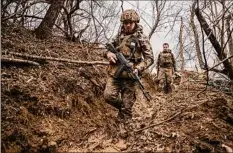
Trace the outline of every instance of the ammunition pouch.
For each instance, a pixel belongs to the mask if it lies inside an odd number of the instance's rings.
[[[143,61],[143,58],[132,58],[128,59],[130,62],[137,64]]]
[[[160,67],[165,68],[172,68],[173,66],[173,64],[171,63],[162,63],[160,66]]]
[[[116,46],[116,50],[122,54],[125,58],[127,60],[131,63],[132,63],[133,67],[141,62],[142,62],[143,58],[141,57],[143,57],[140,46],[138,38],[132,35],[128,35],[130,36],[125,36],[121,38],[120,39],[120,44],[117,48]],[[124,66],[121,65],[117,63],[118,64],[111,64],[109,68],[109,74],[115,78],[120,78],[131,79],[130,75],[128,73],[124,67]]]

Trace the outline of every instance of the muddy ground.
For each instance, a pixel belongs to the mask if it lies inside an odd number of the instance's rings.
[[[41,66],[11,62],[1,62],[1,119],[2,123],[1,128],[1,150],[4,152],[43,152],[47,151],[52,152],[56,151],[61,152],[118,152],[122,151],[127,152],[132,151],[155,152],[231,152],[233,148],[233,98],[231,94],[227,94],[210,86],[205,90],[205,80],[201,77],[193,77],[194,75],[185,76],[184,71],[180,85],[175,88],[172,94],[161,94],[156,91],[156,85],[153,80],[153,76],[145,75],[142,80],[143,83],[152,96],[151,102],[146,101],[141,91],[137,89],[137,100],[133,108],[133,119],[129,127],[129,136],[125,139],[119,138],[119,124],[116,118],[117,114],[117,110],[104,102],[103,96],[103,92],[106,82],[106,65],[82,65],[73,63],[39,60],[32,60],[39,63]],[[14,52],[45,57],[63,58],[86,61],[106,61],[103,57],[103,49],[95,44],[81,44],[72,42],[68,42],[59,37],[54,37],[51,39],[43,41],[35,38],[32,32],[25,29],[12,26],[2,27],[1,39],[2,47],[2,57],[18,59],[24,59],[8,53]]]

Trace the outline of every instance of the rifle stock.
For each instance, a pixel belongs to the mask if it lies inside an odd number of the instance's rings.
[[[149,93],[150,92],[146,92],[144,87],[140,80],[139,76],[136,74],[135,74],[133,69],[131,65],[130,66],[130,62],[126,59],[122,53],[117,51],[115,47],[114,48],[113,44],[107,44],[106,47],[110,51],[115,54],[119,62],[120,66],[120,67],[116,72],[114,76],[117,77],[125,70],[126,70],[131,77],[137,82],[141,90],[148,101],[152,100],[151,99],[151,97]]]

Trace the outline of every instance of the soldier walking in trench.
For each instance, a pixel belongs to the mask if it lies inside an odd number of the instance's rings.
[[[140,18],[136,11],[131,9],[128,9],[123,12],[120,18],[121,23],[120,31],[114,38],[110,43],[120,52],[123,54],[126,59],[130,61],[130,64],[134,70],[134,73],[140,76],[148,67],[152,65],[154,61],[152,49],[149,41],[148,37],[143,34],[143,27],[139,23]],[[118,118],[120,122],[120,136],[127,137],[126,127],[132,118],[132,109],[133,105],[136,100],[135,89],[136,85],[136,81],[130,77],[130,76],[125,70],[117,77],[114,76],[115,72],[119,69],[119,63],[117,59],[116,55],[109,50],[107,50],[104,55],[108,59],[110,63],[108,70],[108,76],[106,85],[104,93],[104,97],[107,103],[113,106],[119,110],[118,114]]]
[[[172,88],[171,86],[172,80],[172,76],[176,71],[176,64],[175,60],[174,55],[170,49],[169,50],[169,45],[168,43],[164,43],[163,46],[163,51],[160,52],[158,56],[157,63],[157,68],[158,86],[158,90],[159,92],[164,91],[166,93],[172,92]]]

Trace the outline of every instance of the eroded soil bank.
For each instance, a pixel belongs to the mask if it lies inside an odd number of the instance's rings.
[[[137,92],[137,100],[134,106],[133,120],[128,128],[131,129],[127,139],[122,139],[118,136],[119,130],[118,124],[116,118],[117,110],[105,103],[103,97],[103,92],[106,81],[106,65],[97,65],[91,66],[52,61],[46,61],[40,60],[40,66],[34,66],[27,64],[8,62],[2,62],[1,77],[1,118],[2,122],[1,131],[1,150],[5,152],[32,152],[57,151],[78,152],[82,151],[115,152],[123,151],[184,152],[230,152],[233,147],[233,97],[211,87],[204,91],[205,87],[201,78],[186,77],[182,79],[181,85],[176,87],[173,93],[168,95],[160,94],[156,92],[156,86],[150,77],[144,77],[142,81],[154,99],[150,102],[147,102],[139,89]],[[63,58],[86,61],[106,61],[103,57],[102,50],[96,45],[79,44],[65,41],[61,38],[55,37],[49,40],[43,41],[36,39],[30,31],[16,27],[11,26],[7,27],[2,27],[2,57],[23,59],[6,53],[7,52],[15,52],[46,57]]]

